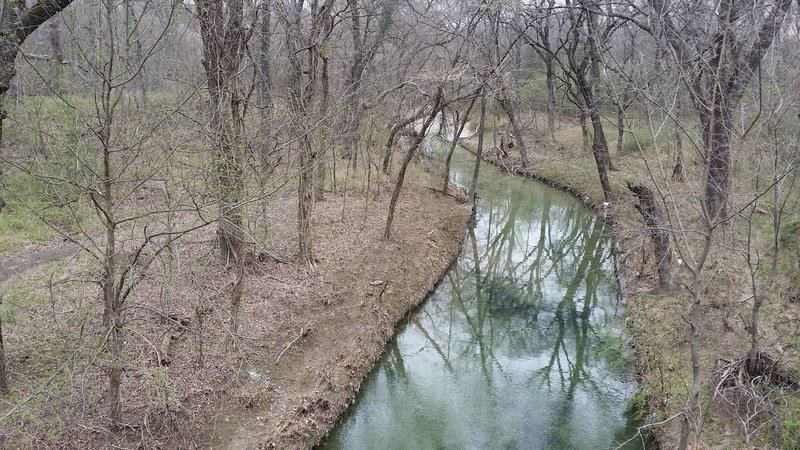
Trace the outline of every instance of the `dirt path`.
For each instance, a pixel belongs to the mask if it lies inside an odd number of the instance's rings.
[[[75,254],[79,251],[79,246],[69,241],[57,241],[42,246],[38,246],[27,248],[10,256],[0,260],[0,283],[4,282],[8,279],[33,269],[43,264],[65,258]]]

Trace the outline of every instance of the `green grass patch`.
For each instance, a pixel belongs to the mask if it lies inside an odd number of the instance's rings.
[[[29,244],[38,244],[50,241],[55,237],[55,231],[40,219],[39,215],[44,216],[56,226],[62,226],[75,223],[74,218],[67,208],[53,207],[47,185],[24,173],[17,171],[5,174],[0,187],[0,195],[8,202],[0,215],[0,254],[5,254],[16,251]]]
[[[632,132],[625,132],[623,140],[622,153],[624,155],[645,152],[653,147],[654,141],[652,135],[648,132],[640,130],[635,130]]]

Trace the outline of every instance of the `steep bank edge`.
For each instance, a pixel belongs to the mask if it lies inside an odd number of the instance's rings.
[[[332,331],[327,343],[305,338],[293,346],[291,353],[299,355],[295,362],[287,355],[281,363],[308,368],[300,375],[306,382],[292,380],[293,389],[281,403],[286,406],[277,409],[246,412],[240,415],[236,431],[225,427],[231,438],[216,442],[215,448],[243,449],[258,448],[302,449],[316,446],[337,423],[355,398],[361,385],[381,356],[401,320],[422,304],[439,283],[460,254],[470,213],[462,197],[458,202],[451,196],[445,197],[428,186],[427,181],[408,180],[401,196],[400,208],[410,213],[408,204],[428,198],[426,210],[436,204],[450,204],[453,212],[411,220],[408,213],[396,216],[395,230],[390,241],[368,239],[352,250],[356,260],[340,266],[337,276],[349,287],[343,296],[347,298],[344,305],[330,305],[342,314],[351,316],[353,324],[345,329],[332,330],[323,323],[315,324],[316,336],[324,330]],[[306,365],[301,361],[316,358],[315,364]],[[385,258],[383,264],[376,268],[375,259]]]

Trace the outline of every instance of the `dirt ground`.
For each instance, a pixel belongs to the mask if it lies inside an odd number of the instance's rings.
[[[374,184],[370,195],[330,193],[314,209],[316,266],[312,268],[294,263],[296,199],[292,194],[269,203],[267,218],[255,226],[268,230],[265,247],[253,247],[237,334],[229,333],[231,273],[217,261],[214,250],[214,230],[209,227],[186,236],[167,257],[151,265],[144,283],[138,286],[126,309],[123,393],[125,432],[117,436],[107,429],[105,394],[110,363],[101,348],[103,336],[98,288],[91,278],[97,269],[89,258],[78,256],[58,261],[75,249],[58,243],[13,256],[0,274],[10,277],[0,285],[7,313],[3,318],[5,346],[13,393],[0,401],[0,445],[4,448],[308,448],[323,438],[349,404],[403,315],[422,302],[457,256],[470,210],[462,202],[429,189],[427,176],[416,173],[407,183],[400,198],[391,241],[381,240],[388,205],[389,185]]]

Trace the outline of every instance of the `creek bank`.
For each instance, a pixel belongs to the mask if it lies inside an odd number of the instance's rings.
[[[496,148],[485,152],[484,160],[514,174],[538,179],[566,190],[613,223],[618,271],[625,283],[622,287],[626,295],[627,313],[626,326],[634,353],[640,390],[635,399],[636,405],[652,436],[662,448],[672,447],[677,441],[680,413],[684,410],[692,377],[689,355],[688,330],[684,319],[690,299],[687,290],[678,295],[662,295],[656,292],[658,280],[650,239],[635,206],[636,200],[626,187],[626,182],[651,184],[647,173],[657,167],[672,167],[669,153],[634,154],[617,156],[619,171],[610,172],[610,180],[617,202],[607,212],[603,206],[603,196],[591,152],[582,149],[579,134],[571,124],[556,135],[556,141],[543,139],[536,142],[537,151],[530,157],[530,164],[523,168],[519,155],[512,151],[502,154]],[[747,294],[750,288],[749,282],[735,262],[742,256],[722,244],[712,251],[709,267],[714,273],[707,282],[698,326],[700,371],[703,375],[703,425],[699,434],[693,438],[695,445],[717,448],[749,448],[773,445],[771,433],[765,432],[743,438],[738,413],[726,410],[722,400],[712,401],[715,386],[710,376],[719,362],[736,360],[746,353],[749,346],[748,322],[739,318],[749,316],[752,300]],[[777,281],[771,311],[761,317],[762,343],[780,354],[785,366],[799,367],[796,340],[796,321],[799,305],[791,300],[795,294],[790,279]],[[688,166],[686,181],[669,186],[675,198],[674,207],[683,218],[697,217],[697,197],[702,179],[702,166]],[[791,393],[786,393],[786,402],[777,413],[784,427],[790,427],[797,410]],[[686,281],[692,276],[678,259],[679,275]],[[694,243],[681,242],[692,252]],[[787,441],[798,444],[799,434]],[[768,423],[763,429],[772,429]]]
[[[628,341],[635,354],[636,377],[641,381],[643,376],[642,361],[643,356],[638,353],[636,344],[638,333],[631,325],[636,305],[644,301],[642,293],[648,290],[648,286],[654,282],[652,275],[648,276],[633,264],[641,257],[642,248],[635,249],[636,241],[631,234],[622,231],[630,228],[637,217],[631,214],[636,212],[631,203],[626,201],[614,208],[609,208],[604,204],[601,191],[599,197],[590,195],[593,190],[578,184],[565,181],[542,171],[540,166],[524,166],[518,157],[503,156],[497,148],[482,152],[484,161],[510,174],[539,181],[570,194],[595,213],[599,219],[611,225],[610,229],[614,242],[615,264],[623,302],[629,307],[626,321],[630,336]],[[647,393],[642,390],[631,399],[630,408],[635,417],[641,418],[652,416],[653,410],[649,402],[655,399],[647,398]],[[473,142],[467,141],[458,143],[474,154]],[[542,165],[546,161],[541,158],[531,158]],[[667,442],[652,443],[656,445],[670,447]],[[558,162],[549,169],[560,169]],[[647,401],[642,403],[641,393]]]
[[[541,183],[510,175],[486,164],[478,177],[476,219],[468,231],[465,251],[424,306],[404,323],[387,352],[365,382],[357,400],[322,448],[333,450],[357,448],[610,448],[636,434],[636,423],[625,410],[636,387],[622,342],[624,315],[615,274],[612,244],[606,225],[569,194]],[[450,178],[462,186],[471,183],[475,159],[460,148],[451,161]],[[449,146],[432,142],[423,151],[424,160],[440,169]]]
[[[273,387],[258,406],[247,411],[221,417],[214,423],[217,447],[233,449],[254,448],[309,448],[317,444],[329,431],[351,403],[361,385],[393,336],[398,323],[427,298],[459,255],[470,211],[463,203],[423,186],[418,181],[404,187],[391,241],[381,241],[380,232],[385,216],[385,195],[381,195],[381,208],[370,217],[361,237],[347,238],[351,245],[339,246],[337,253],[319,252],[325,257],[316,271],[325,273],[326,282],[303,294],[309,301],[332,291],[336,292],[335,298],[329,301],[322,316],[315,318],[296,307],[291,313],[305,315],[310,333],[293,344],[277,365],[268,364],[258,373],[266,376]],[[351,223],[342,231],[350,235],[357,228]],[[341,205],[332,207],[337,213]],[[327,236],[339,240],[342,236]],[[285,348],[283,342],[277,349]]]

